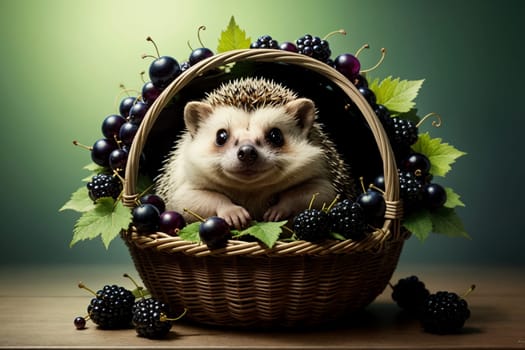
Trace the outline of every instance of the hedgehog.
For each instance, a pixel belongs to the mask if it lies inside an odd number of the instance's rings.
[[[184,108],[185,128],[164,161],[155,182],[155,192],[165,200],[167,210],[173,210],[183,214],[187,222],[197,221],[194,212],[203,217],[220,216],[232,227],[239,229],[249,226],[252,221],[274,221],[289,220],[308,207],[314,195],[313,207],[320,207],[332,202],[336,198],[352,198],[355,193],[350,167],[346,164],[320,123],[314,102],[310,99],[298,96],[296,92],[270,79],[249,77],[231,80],[208,92],[202,100],[188,102]]]

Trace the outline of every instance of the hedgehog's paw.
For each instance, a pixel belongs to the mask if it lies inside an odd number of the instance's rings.
[[[222,217],[230,226],[234,227],[239,230],[244,228],[248,226],[251,221],[251,217],[248,211],[244,207],[231,204],[233,205],[224,206],[217,209],[217,216]]]

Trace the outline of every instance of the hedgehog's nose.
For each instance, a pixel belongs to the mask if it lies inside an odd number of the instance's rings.
[[[237,156],[240,161],[249,164],[253,164],[256,160],[258,156],[257,150],[254,146],[249,144],[245,144],[245,145],[240,146],[239,150],[238,148]]]

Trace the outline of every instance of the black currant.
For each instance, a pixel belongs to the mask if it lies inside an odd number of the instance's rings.
[[[176,231],[183,228],[186,224],[184,217],[179,213],[175,211],[166,211],[160,214],[160,218],[159,231],[166,233],[173,236],[176,235]]]
[[[223,218],[215,216],[211,216],[202,222],[199,227],[199,234],[201,241],[205,243],[211,250],[225,247],[228,241],[231,237],[231,230],[228,224]]]
[[[148,204],[141,204],[136,207],[132,210],[132,220],[133,224],[139,232],[153,232],[158,230],[160,221],[160,213],[156,206],[152,204],[146,203]]]

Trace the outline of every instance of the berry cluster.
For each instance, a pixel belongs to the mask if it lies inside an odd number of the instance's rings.
[[[268,49],[277,49],[297,53],[314,58],[331,66],[346,77],[353,82],[361,80],[360,70],[361,66],[359,61],[355,55],[348,53],[344,53],[339,55],[333,59],[331,57],[332,53],[328,40],[310,34],[306,34],[298,38],[295,42],[285,41],[280,43],[269,35],[260,36],[256,41],[251,43],[250,48],[259,49],[263,48]],[[343,34],[345,31],[336,31]]]
[[[73,322],[75,327],[79,330],[86,328],[86,320],[91,320],[101,329],[125,329],[134,327],[139,336],[152,339],[158,339],[166,337],[172,326],[171,322],[177,320],[183,316],[185,312],[177,318],[168,318],[169,310],[166,304],[153,298],[145,298],[143,288],[138,286],[134,280],[126,274],[124,276],[131,279],[141,296],[137,301],[133,292],[123,287],[115,285],[106,285],[96,293],[80,282],[79,287],[87,290],[94,295],[90,303],[87,308],[88,315],[84,317],[80,316],[75,317]]]
[[[391,285],[392,289],[392,298],[397,304],[401,308],[417,318],[426,332],[437,334],[450,334],[460,332],[471,313],[467,301],[453,292],[443,291],[439,291],[435,293],[430,293],[423,282],[417,276],[413,275],[400,279],[395,285]],[[469,292],[473,290],[474,286],[472,286]]]
[[[315,242],[330,238],[332,233],[336,233],[347,239],[360,240],[366,237],[370,231],[367,229],[369,225],[374,225],[383,220],[386,205],[382,194],[376,191],[368,190],[357,197],[355,201],[349,199],[345,199],[332,205],[327,208],[318,209],[312,208],[311,202],[309,208],[302,211],[293,219],[293,229],[297,238],[308,241]]]

